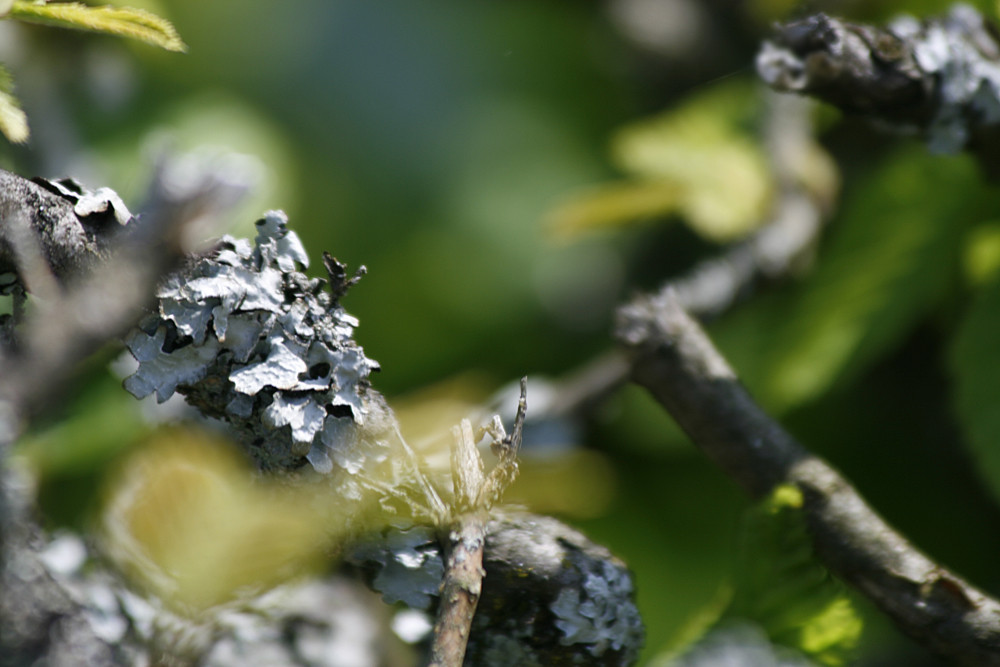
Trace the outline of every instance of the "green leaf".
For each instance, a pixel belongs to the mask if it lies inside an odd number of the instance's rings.
[[[899,151],[885,166],[869,176],[865,185],[854,193],[826,241],[814,272],[799,286],[752,304],[717,327],[713,334],[747,384],[771,410],[782,411],[821,395],[835,383],[849,380],[893,346],[941,299],[958,271],[964,232],[978,214],[976,207],[987,200],[988,192],[972,161],[964,157],[946,158],[928,155],[921,149]]]
[[[770,203],[773,186],[771,173],[753,127],[759,104],[755,87],[745,80],[733,80],[715,86],[690,98],[677,108],[627,126],[618,131],[612,141],[612,158],[619,168],[629,176],[628,180],[601,185],[569,198],[550,214],[550,222],[556,234],[566,237],[597,229],[676,213],[699,234],[708,239],[720,242],[730,241],[746,235],[761,223]]]
[[[763,627],[773,642],[799,650],[822,665],[842,665],[849,659],[861,635],[862,621],[854,607],[845,587],[831,576],[824,566],[815,559],[801,509],[803,496],[797,488],[783,485],[747,513],[741,534],[735,596],[727,616],[755,621]]]
[[[182,52],[187,50],[185,45],[170,22],[144,10],[110,6],[93,7],[74,2],[39,3],[32,0],[15,0],[7,17],[33,23],[85,30],[131,38],[172,51]]]
[[[975,285],[980,285],[989,281],[1000,271],[1000,221],[990,221],[973,228],[966,238],[963,256],[963,272],[968,283]]]
[[[0,65],[0,130],[8,140],[14,143],[23,143],[27,141],[30,134],[26,116],[21,108],[18,100],[13,94],[13,81],[8,71]]]
[[[630,181],[604,184],[590,188],[571,197],[560,204],[547,216],[548,227],[555,236],[561,238],[570,238],[587,231],[618,226],[646,218],[669,214],[677,209],[680,197],[677,187],[668,180],[651,180],[647,181]]]
[[[745,81],[735,80],[716,86],[689,99],[678,108],[656,117],[633,124],[619,131],[612,141],[613,158],[622,169],[638,178],[669,183],[679,191],[677,210],[694,230],[712,241],[728,241],[746,235],[761,222],[771,198],[773,183],[764,153],[752,129],[752,120],[757,108],[756,90]]]
[[[950,369],[955,379],[954,405],[966,441],[977,463],[977,469],[987,482],[996,497],[1000,500],[1000,412],[997,408],[997,398],[1000,394],[1000,347],[997,343],[1000,332],[1000,279],[995,279],[984,287],[970,307],[961,324],[949,352]]]

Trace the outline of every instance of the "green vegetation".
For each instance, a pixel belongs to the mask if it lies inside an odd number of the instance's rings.
[[[17,0],[0,9],[20,49],[0,70],[0,130],[13,144],[0,145],[0,165],[30,176],[80,176],[92,187],[108,185],[138,207],[157,154],[171,148],[239,158],[257,180],[252,200],[211,232],[251,235],[253,217],[267,208],[283,208],[313,257],[325,250],[370,273],[343,301],[360,322],[356,338],[383,369],[373,382],[391,398],[404,396],[408,413],[426,416],[430,402],[473,404],[516,377],[564,377],[611,347],[613,308],[637,289],[653,288],[758,230],[777,194],[763,126],[766,109],[750,65],[769,22],[806,9],[785,0],[750,0],[733,11],[712,11],[718,3],[686,2],[696,18],[694,44],[660,51],[646,46],[619,12],[626,3],[526,3],[179,0],[144,1],[142,10]],[[1000,198],[969,156],[931,156],[916,139],[889,136],[825,108],[816,108],[805,187],[827,203],[829,215],[812,257],[709,323],[709,331],[754,395],[802,441],[845,473],[880,512],[923,550],[991,593],[1000,593],[994,558],[999,551],[1000,397]],[[630,387],[614,395],[558,443],[570,454],[525,448],[525,475],[510,495],[557,513],[609,547],[633,568],[648,635],[643,662],[662,664],[719,623],[740,619],[759,625],[774,644],[796,649],[818,665],[838,665],[876,654],[906,664],[916,650],[874,611],[830,577],[811,555],[793,492],[785,488],[753,507],[642,392]],[[84,373],[66,405],[56,407],[20,451],[41,475],[42,505],[52,525],[86,526],[114,464],[151,437],[142,406],[124,394],[102,363]],[[823,9],[867,21],[903,11],[939,12],[950,3],[830,0]],[[130,37],[183,55],[36,27],[31,22]],[[254,541],[262,527],[250,525],[240,535]],[[454,421],[441,409],[442,430]]]

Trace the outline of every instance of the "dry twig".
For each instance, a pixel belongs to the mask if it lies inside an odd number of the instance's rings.
[[[470,422],[465,420],[453,430],[452,473],[455,488],[454,515],[446,538],[441,541],[446,544],[446,563],[429,667],[461,667],[478,603],[482,592],[482,581],[486,573],[483,567],[483,554],[490,508],[499,500],[503,492],[516,479],[518,451],[520,447],[526,411],[527,378],[522,378],[520,398],[512,434],[507,436],[498,418],[494,419],[490,432],[494,439],[493,447],[499,458],[497,466],[486,476]]]

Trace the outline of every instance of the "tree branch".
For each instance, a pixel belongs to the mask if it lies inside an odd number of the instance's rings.
[[[952,153],[965,149],[972,151],[990,176],[1000,176],[1000,43],[997,31],[974,8],[959,3],[945,16],[924,21],[904,16],[881,28],[858,24],[819,14],[778,26],[772,39],[765,42],[757,58],[757,69],[764,81],[777,90],[815,96],[849,113],[866,116],[900,132],[923,136],[932,151]]]
[[[810,105],[788,97],[771,93],[767,98],[767,111],[764,132],[771,172],[776,184],[774,200],[768,216],[759,229],[746,239],[734,244],[719,255],[701,261],[684,275],[672,279],[661,289],[673,291],[688,311],[702,317],[712,317],[720,314],[749,293],[756,283],[787,276],[808,256],[830,212],[835,188],[828,183],[818,184],[810,117]]]
[[[435,624],[429,667],[462,667],[472,625],[482,591],[483,578],[486,573],[483,567],[483,550],[486,531],[486,512],[469,512],[459,517],[448,532],[444,576],[442,584],[437,620]]]
[[[604,547],[587,539],[583,534],[550,517],[500,510],[487,523],[483,566],[487,572],[466,648],[465,664],[481,666],[586,664],[598,667],[617,667],[635,664],[644,634],[633,596],[632,579],[627,566]],[[373,538],[356,546],[347,553],[347,561],[359,569],[369,584],[391,603],[402,601],[413,608],[431,609],[444,566],[441,547],[432,530],[417,528]]]
[[[432,520],[445,514],[440,498],[419,471],[421,463],[401,439],[390,409],[368,383],[368,372],[376,367],[350,337],[356,322],[336,302],[350,283],[342,266],[329,257],[333,293],[297,270],[306,262],[305,252],[279,212],[261,219],[256,243],[228,238],[211,252],[188,258],[182,269],[160,286],[156,312],[128,335],[127,342],[140,361],[139,371],[126,385],[136,394],[156,392],[161,399],[178,390],[207,416],[223,417],[244,434],[243,445],[263,468],[300,474],[304,466],[324,475],[336,467],[345,498],[361,491],[394,492],[379,499],[408,515]],[[152,294],[159,276],[184,249],[178,229],[203,209],[198,205],[178,208],[162,198],[138,224],[136,232],[119,234],[116,221],[91,234],[80,215],[78,196],[6,175],[0,182],[0,201],[26,221],[24,238],[0,234],[0,269],[17,273],[18,284],[47,285],[52,303],[39,304],[32,317],[18,326],[18,341],[0,360],[0,429],[5,447],[15,439],[27,417],[44,405],[79,360],[129,327]],[[532,542],[503,542],[497,559],[506,563],[494,585],[487,586],[491,613],[476,615],[472,653],[480,665],[511,656],[597,656],[601,665],[625,665],[635,662],[643,631],[632,597],[631,577],[624,565],[596,545],[555,548],[569,538],[569,530],[557,522],[539,520],[516,524]],[[51,635],[42,630],[24,638],[8,633],[8,621],[33,600],[31,591],[59,590],[59,585],[48,577],[48,586],[25,591],[5,584],[2,655],[24,656],[23,646],[52,655]],[[15,542],[23,540],[17,526],[37,527],[24,512],[7,502],[0,509],[0,560],[18,559]],[[544,591],[520,588],[521,578],[502,575],[527,563],[544,570]],[[495,500],[509,474],[486,477],[476,503]],[[45,624],[66,615],[65,609],[48,605]],[[532,616],[514,615],[528,607],[535,610]],[[535,552],[541,543],[549,545],[544,555]],[[51,274],[48,282],[30,276]],[[515,621],[517,632],[504,625]]]
[[[41,275],[46,298],[17,332],[16,343],[0,352],[0,588],[3,592],[0,608],[0,655],[5,664],[26,664],[45,659],[53,664],[118,664],[115,652],[92,633],[78,603],[51,577],[37,555],[44,541],[33,516],[33,490],[8,460],[9,449],[28,419],[60,393],[67,379],[83,359],[132,326],[153,293],[156,282],[180,260],[186,250],[179,242],[185,227],[195,219],[218,190],[209,178],[198,191],[172,195],[162,192],[141,223],[114,215],[124,210],[114,193],[59,192],[53,183],[44,187],[0,170],[0,273],[16,274],[17,281],[38,289]]]
[[[15,337],[17,342],[0,353],[0,590],[4,591],[0,608],[0,654],[5,664],[25,664],[41,660],[61,665],[79,661],[97,665],[118,664],[113,649],[94,635],[79,606],[51,577],[37,555],[44,541],[32,515],[33,493],[20,471],[12,468],[6,454],[28,418],[61,391],[65,380],[85,357],[132,325],[161,275],[181,257],[181,250],[175,241],[181,227],[188,223],[200,199],[187,197],[166,199],[135,232],[125,233],[115,218],[113,206],[101,206],[101,197],[60,195],[8,172],[0,171],[0,273],[17,274],[17,281],[44,293],[46,297]]]
[[[632,355],[632,378],[651,392],[706,454],[753,497],[759,498],[779,484],[795,484],[804,494],[804,511],[818,557],[833,572],[867,596],[908,635],[927,648],[957,664],[982,666],[1000,665],[1000,603],[926,557],[884,521],[865,502],[853,487],[831,466],[802,447],[755,403],[700,327],[688,315],[670,292],[651,298],[641,298],[620,310],[617,335]]]

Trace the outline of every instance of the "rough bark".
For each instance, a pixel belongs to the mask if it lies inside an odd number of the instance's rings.
[[[756,404],[700,327],[688,315],[670,292],[653,298],[641,298],[619,311],[618,338],[632,354],[632,378],[651,392],[703,452],[754,497],[761,497],[780,483],[797,486],[804,494],[804,512],[818,557],[833,572],[872,600],[902,631],[927,648],[955,664],[975,666],[1000,665],[1000,603],[925,556],[883,520],[836,470],[801,446]]]
[[[991,178],[1000,175],[1000,56],[1000,41],[996,27],[969,5],[957,4],[944,16],[920,21],[904,15],[884,27],[854,23],[820,13],[778,26],[772,38],[765,42],[757,58],[757,69],[764,81],[777,90],[814,96],[849,113],[871,118],[881,127],[924,138],[932,151],[950,153],[967,150],[973,153]]]

